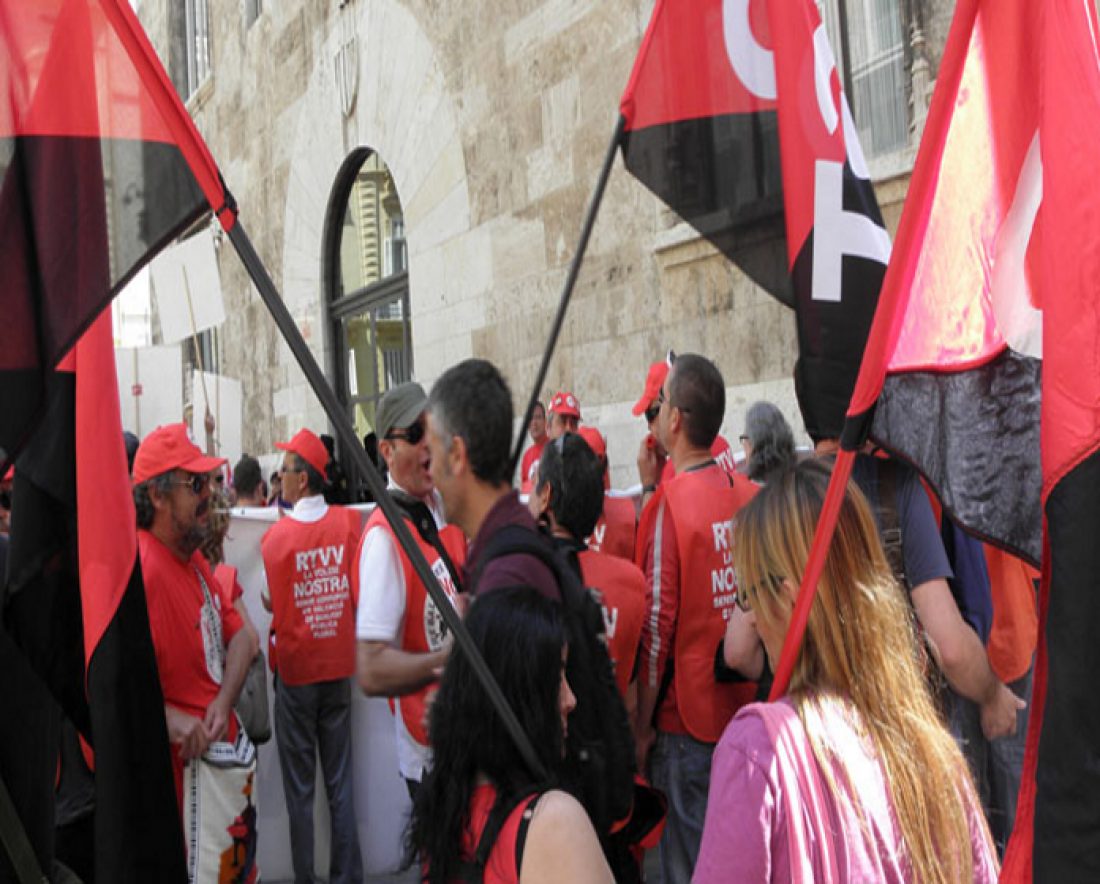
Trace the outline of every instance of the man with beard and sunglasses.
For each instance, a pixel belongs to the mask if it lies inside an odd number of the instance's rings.
[[[442,617],[380,509],[375,509],[367,524],[357,557],[360,598],[357,620],[359,685],[366,695],[390,697],[395,718],[399,770],[414,798],[430,758],[426,719],[429,697],[435,690],[452,644]],[[426,435],[427,396],[420,385],[412,381],[389,389],[380,401],[377,414],[378,449],[389,470],[388,491],[401,509],[420,549],[452,604],[459,607],[460,569],[465,560],[466,540],[460,528],[445,523],[442,503],[432,481]]]
[[[288,442],[275,443],[285,453],[281,469],[283,497],[293,506],[264,536],[261,547],[267,585],[260,598],[273,614],[272,625],[276,647],[274,725],[290,827],[290,845],[296,882],[314,881],[314,789],[319,759],[330,812],[331,842],[329,881],[338,884],[362,881],[363,872],[354,807],[351,735],[351,678],[355,669],[355,595],[352,583],[352,559],[359,537],[359,516],[354,510],[327,504],[322,492],[330,456],[319,436],[303,428]]]
[[[232,711],[257,648],[255,633],[246,629],[236,609],[225,603],[200,548],[206,536],[211,506],[210,472],[224,465],[225,460],[204,455],[188,436],[185,423],[159,427],[144,439],[134,459],[133,476],[139,550],[151,632],[165,704],[165,714],[192,880],[216,880],[222,864],[229,863],[237,880],[246,880],[255,868],[256,814],[251,798],[256,761],[255,750]]]

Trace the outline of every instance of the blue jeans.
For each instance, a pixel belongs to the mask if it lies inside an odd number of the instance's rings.
[[[1014,736],[987,741],[981,730],[979,706],[952,692],[950,728],[968,762],[998,853],[1002,856],[1014,825],[1025,747],[1029,708],[1017,712],[1017,726]],[[1007,686],[1031,707],[1032,668],[1024,676]]]
[[[687,735],[658,732],[650,763],[653,785],[665,793],[668,800],[668,816],[659,846],[662,884],[688,884],[698,857],[706,810],[714,745],[700,742]]]

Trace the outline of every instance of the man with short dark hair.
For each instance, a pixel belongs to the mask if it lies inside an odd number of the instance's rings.
[[[235,505],[243,507],[263,507],[267,504],[261,468],[257,459],[248,454],[244,454],[233,469],[233,487],[236,493]]]
[[[463,583],[472,595],[499,587],[528,584],[554,600],[561,598],[554,575],[543,562],[526,553],[497,556],[482,566],[482,556],[492,535],[507,525],[518,524],[536,531],[535,522],[511,487],[510,456],[513,409],[510,389],[498,370],[486,360],[468,359],[449,369],[436,382],[429,397],[427,431],[432,481],[441,494],[446,521],[460,527],[471,540]]]
[[[653,783],[669,795],[669,813],[660,847],[662,880],[672,883],[689,881],[698,853],[706,806],[711,758],[716,742],[736,709],[754,699],[755,684],[719,684],[713,670],[731,606],[736,599],[731,543],[731,517],[755,494],[755,486],[743,476],[729,476],[710,453],[725,411],[725,385],[717,368],[702,356],[687,354],[677,357],[656,394],[658,413],[653,417],[657,436],[673,463],[675,475],[661,483],[642,517],[638,532],[637,561],[646,577],[649,612],[643,627],[639,658],[636,740],[640,768],[650,758]]]
[[[272,612],[277,655],[274,723],[290,826],[291,850],[296,883],[314,881],[314,788],[318,755],[328,800],[331,826],[330,882],[360,882],[363,874],[354,807],[350,716],[351,688],[349,679],[355,671],[354,600],[351,577],[353,555],[358,542],[359,516],[353,511],[327,504],[322,495],[329,452],[318,437],[304,428],[289,442],[275,444],[285,454],[281,470],[283,495],[293,508],[265,533],[261,547],[267,584],[261,599]]]
[[[543,403],[539,400],[535,406],[528,429],[532,444],[525,452],[521,461],[520,477],[521,493],[529,493],[537,477],[539,458],[548,438],[547,429],[546,411]]]
[[[545,522],[557,545],[574,558],[584,585],[599,589],[609,655],[615,668],[616,681],[626,700],[636,656],[646,601],[645,580],[640,570],[631,562],[593,549],[583,539],[592,534],[605,504],[603,479],[604,467],[598,456],[580,435],[567,434],[550,443],[545,449],[535,489],[529,500],[529,507],[533,515]]]
[[[254,749],[232,711],[257,648],[255,633],[245,628],[235,608],[222,602],[222,595],[199,548],[206,536],[210,512],[210,473],[226,461],[205,455],[189,440],[184,423],[160,427],[148,435],[135,454],[133,473],[138,542],[151,633],[163,695],[177,789],[180,795],[191,880],[218,880],[222,854],[233,854],[233,875],[244,881],[254,867],[256,811],[251,799],[256,760]],[[241,844],[226,832],[233,824],[242,828]]]
[[[357,669],[360,688],[369,696],[391,697],[395,719],[399,770],[414,797],[430,759],[426,721],[428,702],[451,650],[451,641],[440,613],[382,512],[376,508],[368,521],[356,558],[360,601],[357,616]],[[431,570],[453,605],[457,604],[460,577],[457,570],[465,559],[466,540],[460,528],[444,523],[441,500],[432,483],[425,425],[426,396],[420,384],[408,382],[387,390],[378,405],[377,422],[381,453],[389,469],[388,487]]]

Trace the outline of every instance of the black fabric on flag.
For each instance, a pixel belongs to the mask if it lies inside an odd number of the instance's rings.
[[[1040,472],[1038,466],[1041,395],[1041,361],[1006,350],[985,365],[959,372],[909,372],[887,375],[870,430],[873,439],[919,469],[936,490],[945,509],[970,532],[989,539],[1038,566],[1041,556]]]
[[[0,455],[17,452],[43,411],[46,375],[149,255],[164,247],[208,208],[180,150],[173,145],[125,139],[26,136],[0,139],[0,260],[5,272],[4,321],[0,326],[0,411],[6,416],[0,427]]]
[[[1052,566],[1046,624],[1047,688],[1040,739],[1036,783],[1033,872],[1035,881],[1100,881],[1100,801],[1100,705],[1097,701],[1097,675],[1100,671],[1100,643],[1095,629],[1100,620],[1100,594],[1097,590],[1100,556],[1100,452],[1096,452],[1062,478],[1050,493],[1045,507]]]
[[[622,149],[625,167],[763,289],[790,306],[795,306],[787,263],[787,245],[783,210],[780,160],[776,114],[772,113],[733,114],[680,121],[624,133]]]
[[[51,730],[24,727],[9,694],[1,697],[4,719],[0,760],[18,765],[31,803],[18,808],[39,856],[52,856],[53,820],[52,786],[59,752],[58,705],[95,750],[96,812],[96,879],[109,882],[185,881],[184,847],[170,760],[164,710],[137,559],[123,599],[92,657],[85,682],[83,630],[77,554],[77,523],[75,463],[74,375],[62,371],[49,376],[47,416],[17,462],[14,484],[8,594],[4,611],[4,626],[25,661],[24,677],[6,680],[6,687]],[[34,789],[44,778],[50,789],[48,797]]]

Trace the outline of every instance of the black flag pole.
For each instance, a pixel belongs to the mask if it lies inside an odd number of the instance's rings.
[[[557,311],[523,419],[521,423],[511,458],[509,475],[514,477],[523,449],[524,437],[531,420],[556,347],[580,269],[609,178],[616,152],[620,146],[626,123],[625,118],[620,114],[611,138],[596,185],[591,196],[578,242],[564,286]]]
[[[331,422],[343,447],[367,482],[368,486],[420,580],[431,597],[459,647],[465,653],[533,775],[544,780],[546,773],[527,736],[476,647],[469,633],[441,587],[413,538],[399,509],[388,492],[385,482],[361,445],[349,418],[293,320],[238,217],[228,231],[228,235],[265,304]]]

